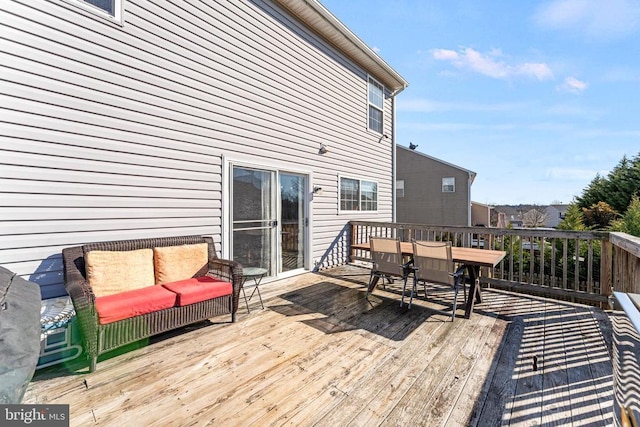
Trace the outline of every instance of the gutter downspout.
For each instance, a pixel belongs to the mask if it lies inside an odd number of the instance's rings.
[[[472,211],[471,190],[471,186],[474,180],[474,176],[472,172],[469,172],[468,177],[468,201],[467,206],[469,207],[468,210],[468,225],[466,226],[472,226]]]
[[[392,222],[396,223],[396,96],[406,88],[409,84],[405,84],[403,87],[394,91],[390,94],[392,106],[392,122],[391,143],[392,173]]]
[[[395,223],[396,221],[396,103],[395,92],[392,96],[392,127],[391,144],[392,154],[391,152],[392,160],[392,222]]]

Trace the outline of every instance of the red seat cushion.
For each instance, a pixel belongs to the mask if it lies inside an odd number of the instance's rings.
[[[142,288],[110,295],[96,298],[96,308],[98,315],[100,324],[106,324],[133,317],[138,315],[142,315],[176,306],[176,294],[158,285],[155,285]]]
[[[180,281],[162,284],[162,286],[178,295],[177,300],[177,306],[183,306],[199,302],[209,299],[232,294],[233,288],[231,283],[207,276],[203,276]]]

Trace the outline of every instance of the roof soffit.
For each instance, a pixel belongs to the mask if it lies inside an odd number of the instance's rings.
[[[282,6],[321,37],[371,74],[394,92],[399,92],[408,86],[408,82],[329,11],[318,0],[275,0],[275,2]]]

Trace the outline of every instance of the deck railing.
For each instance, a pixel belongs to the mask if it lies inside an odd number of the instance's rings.
[[[640,238],[623,233],[613,232],[609,236],[609,242],[612,247],[612,256],[613,260],[612,267],[612,288],[617,291],[631,293],[640,293]]]
[[[622,233],[565,231],[548,229],[522,229],[421,225],[384,222],[351,221],[350,243],[366,243],[370,236],[396,237],[403,241],[420,240],[450,241],[456,246],[503,250],[508,254],[494,269],[484,269],[481,281],[492,286],[593,304],[607,306],[613,289],[629,292],[640,293],[640,239]],[[350,248],[351,260],[369,261],[369,253]]]

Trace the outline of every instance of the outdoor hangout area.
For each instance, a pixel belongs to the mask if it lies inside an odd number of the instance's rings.
[[[451,305],[453,294],[448,286],[431,287],[426,301],[421,291],[414,299],[411,309],[400,307],[401,281],[379,287],[366,299],[370,269],[351,265],[276,281],[261,288],[265,310],[254,300],[250,315],[242,305],[233,324],[223,315],[99,357],[98,370],[89,374],[85,364],[70,363],[38,371],[26,393],[24,403],[70,403],[72,425],[115,425],[134,419],[141,425],[404,425],[449,426],[526,425],[537,424],[610,426],[613,413],[611,346],[611,322],[604,310],[584,305],[486,288],[472,318],[465,321],[462,308],[454,322],[444,313],[436,312]]]
[[[636,154],[636,121],[615,93],[633,96],[628,79],[605,79],[634,57],[608,47],[600,68],[579,59],[594,40],[562,36],[545,9],[562,16],[599,17],[595,2],[501,2],[500,13],[477,2],[388,2],[375,6],[333,0],[163,1],[145,0],[8,0],[0,9],[4,101],[0,139],[0,424],[139,426],[401,426],[640,425],[640,154]],[[619,2],[606,16],[637,16],[629,2]],[[572,104],[598,114],[579,114]],[[593,28],[581,18],[575,27]]]
[[[218,258],[213,241],[209,237],[189,236],[96,243],[64,249],[65,284],[76,309],[69,324],[58,323],[56,328],[74,327],[67,338],[76,350],[73,356],[40,364],[29,382],[28,372],[22,404],[69,404],[71,425],[117,425],[136,418],[142,425],[410,425],[568,425],[609,426],[616,420],[631,419],[637,410],[638,336],[632,310],[637,310],[637,293],[632,287],[604,299],[608,289],[624,289],[624,284],[634,283],[637,263],[635,240],[621,235],[573,233],[544,230],[508,230],[352,221],[340,237],[350,254],[350,263],[262,283],[264,272],[248,267],[244,278],[240,263]],[[116,283],[146,279],[151,281],[132,290],[114,287]],[[171,304],[160,306],[171,294]]]

